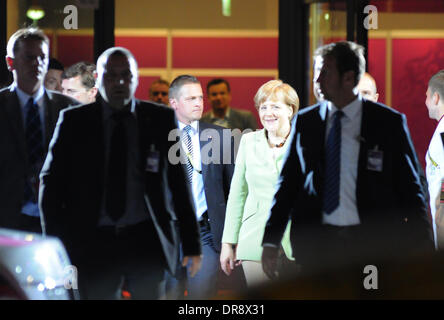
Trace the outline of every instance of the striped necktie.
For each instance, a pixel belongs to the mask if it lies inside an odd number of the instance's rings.
[[[341,161],[340,157],[341,149],[341,119],[344,114],[343,111],[337,110],[333,116],[333,124],[327,139],[325,163],[325,173],[323,205],[323,211],[328,214],[332,213],[339,205],[340,175],[340,165]]]
[[[25,106],[26,117],[25,120],[25,135],[28,158],[31,173],[30,178],[25,185],[24,196],[25,202],[37,202],[38,189],[38,175],[41,169],[44,159],[43,132],[38,106],[31,96]]]
[[[183,128],[182,134],[182,138],[185,145],[187,149],[187,155],[186,170],[188,183],[190,184],[192,183],[193,171],[192,158],[193,160],[193,148],[192,141],[190,135],[191,127],[192,126],[188,125]]]

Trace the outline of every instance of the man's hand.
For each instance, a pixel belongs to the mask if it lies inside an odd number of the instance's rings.
[[[277,278],[277,266],[278,248],[273,247],[269,246],[265,246],[263,247],[262,260],[262,264],[263,270],[268,277],[273,280]]]
[[[202,259],[202,255],[196,255],[194,256],[185,256],[182,261],[182,266],[186,267],[188,264],[188,260],[191,259],[191,264],[189,268],[188,269],[189,275],[192,277],[194,277],[201,267]]]

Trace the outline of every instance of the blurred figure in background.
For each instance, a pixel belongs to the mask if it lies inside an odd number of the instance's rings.
[[[249,111],[231,107],[231,89],[227,80],[219,78],[210,81],[207,85],[207,96],[211,106],[211,110],[205,113],[202,118],[202,121],[215,124],[227,128],[234,129],[238,129],[241,131],[248,129],[255,130],[257,127],[257,122],[253,114]]]
[[[67,95],[79,101],[84,104],[95,102],[98,90],[96,86],[96,68],[95,64],[91,63],[83,62],[79,62],[69,67],[64,71],[63,76],[62,84],[63,94]]]
[[[371,101],[376,102],[378,101],[379,95],[377,92],[377,88],[375,80],[369,73],[365,72],[361,78],[358,84],[357,88],[359,92],[362,96],[364,98]]]
[[[314,57],[313,70],[313,92],[317,102],[320,102],[325,99],[320,89],[320,86],[317,80],[321,71],[323,58],[320,56],[316,56]]]
[[[165,105],[169,105],[169,85],[168,81],[162,79],[158,79],[154,81],[153,81],[150,87],[149,92],[149,100],[154,102],[161,103]]]
[[[444,200],[441,195],[442,191],[442,184],[444,177],[444,142],[443,138],[444,132],[444,123],[443,119],[444,111],[444,70],[441,70],[430,78],[428,85],[425,103],[428,110],[429,117],[434,120],[438,121],[438,124],[430,142],[426,156],[426,174],[430,199],[430,205],[433,222],[433,227],[435,238],[435,246],[444,251],[444,214],[441,202]]]
[[[57,91],[62,93],[62,75],[64,71],[64,67],[62,63],[56,59],[54,58],[50,58],[49,60],[48,69],[45,77],[44,84],[45,88],[49,90],[52,90]]]

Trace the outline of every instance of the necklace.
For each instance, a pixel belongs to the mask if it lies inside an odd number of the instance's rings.
[[[268,138],[268,133],[266,130],[266,134],[267,140],[273,147],[279,148],[283,147],[289,135],[291,130],[289,130],[289,131],[284,139],[281,143],[277,144],[271,143],[269,139]]]

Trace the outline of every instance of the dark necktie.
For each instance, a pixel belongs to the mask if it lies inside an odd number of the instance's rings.
[[[340,158],[341,148],[341,119],[344,113],[338,109],[333,116],[333,124],[328,135],[326,148],[325,167],[325,174],[323,210],[328,214],[332,213],[339,205],[340,175],[340,166],[341,162]]]
[[[126,203],[127,163],[127,156],[128,152],[127,147],[127,132],[124,119],[129,116],[129,112],[116,112],[110,117],[114,120],[115,124],[111,134],[109,155],[108,160],[108,166],[106,200],[106,212],[114,221],[118,221],[125,213]]]
[[[25,132],[26,144],[30,169],[30,176],[25,185],[24,196],[25,203],[30,201],[36,202],[37,200],[38,175],[42,165],[44,156],[43,139],[42,126],[38,109],[38,105],[35,103],[33,98],[31,96],[25,106],[26,117],[25,122]]]
[[[188,183],[192,184],[193,170],[192,160],[193,158],[193,147],[191,138],[189,133],[191,129],[191,125],[188,125],[183,128],[182,134],[182,138],[187,149],[186,152],[187,152],[187,156],[186,169]]]

